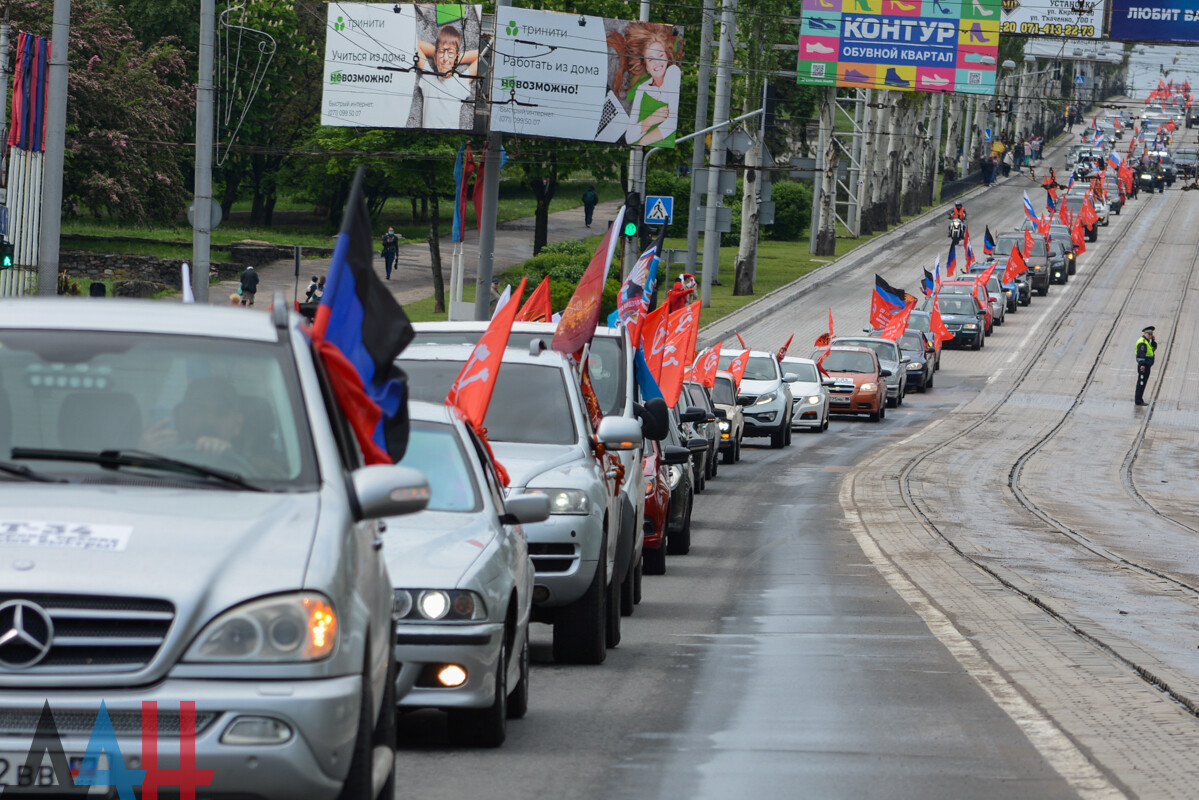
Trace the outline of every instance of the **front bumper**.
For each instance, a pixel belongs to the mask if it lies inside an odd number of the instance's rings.
[[[91,724],[102,700],[114,724],[121,757],[128,769],[143,769],[140,723],[143,702],[156,701],[160,732],[157,737],[158,769],[180,769],[180,741],[177,716],[183,701],[196,703],[195,769],[212,771],[210,782],[197,788],[198,797],[335,799],[347,774],[356,737],[362,686],[361,675],[317,680],[218,680],[168,679],[156,685],[133,690],[73,691],[4,691],[3,710],[37,718],[46,702],[54,712],[63,749],[69,757],[84,754],[92,734]],[[243,715],[270,717],[287,724],[293,736],[282,744],[238,745],[222,744],[220,738],[237,716]],[[0,752],[26,754],[30,749],[34,733],[14,730],[11,713],[0,735]],[[114,755],[107,751],[111,768]]]
[[[395,656],[399,668],[396,681],[397,706],[407,709],[428,708],[451,709],[490,707],[495,699],[496,670],[504,634],[503,622],[463,625],[401,624],[397,626]],[[467,680],[462,685],[452,688],[443,687],[434,680],[437,667],[454,663],[466,670]]]
[[[777,398],[770,403],[760,406],[751,406],[743,409],[744,427],[744,436],[751,437],[759,437],[768,436],[778,431],[783,423],[786,402],[784,398]]]
[[[980,330],[957,330],[951,332],[953,336],[949,343],[956,344],[973,344],[980,334]]]
[[[583,595],[588,588],[601,555],[600,548],[603,538],[603,521],[593,513],[586,515],[553,514],[546,521],[524,526],[535,574],[535,586],[542,587],[548,593],[544,600],[534,603],[540,607],[552,607],[570,604]]]
[[[792,429],[814,429],[823,427],[824,403],[814,405],[807,402],[806,398],[802,398],[793,404],[793,410],[791,424]]]
[[[830,394],[829,414],[855,414],[872,413],[882,407],[885,396],[875,392],[866,393],[862,392],[856,392],[852,394]]]

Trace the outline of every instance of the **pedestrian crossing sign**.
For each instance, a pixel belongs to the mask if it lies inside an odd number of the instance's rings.
[[[671,225],[673,210],[673,196],[659,196],[647,195],[644,207],[644,225]]]

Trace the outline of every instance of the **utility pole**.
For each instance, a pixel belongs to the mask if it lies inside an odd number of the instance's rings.
[[[499,175],[502,158],[502,134],[489,130],[484,172],[482,215],[480,222],[479,253],[477,265],[475,307],[475,320],[480,321],[490,320],[490,291],[493,269],[495,234],[498,206]],[[511,6],[511,0],[497,0],[497,27],[500,8]],[[492,49],[492,67],[493,71],[496,54]],[[489,114],[489,129],[491,117]]]
[[[6,5],[3,22],[0,26],[0,175],[7,175],[7,168],[5,163],[6,149],[3,144],[7,137],[7,103],[2,100],[8,97],[8,69],[10,45],[9,9]],[[4,189],[0,190],[0,203],[7,204],[7,179]]]
[[[207,304],[209,299],[212,189],[212,172],[215,124],[213,79],[215,42],[215,0],[200,0],[199,70],[196,91],[196,125],[193,227],[192,288],[196,303]]]
[[[43,164],[44,174],[41,209],[38,267],[38,295],[52,297],[56,295],[59,258],[62,191],[65,151],[66,108],[68,85],[68,49],[70,26],[70,0],[54,0],[50,59],[48,67],[48,92],[44,159]]]
[[[702,17],[696,110],[695,130],[707,127],[713,29],[715,16],[715,0],[704,0]],[[705,143],[703,137],[695,137],[692,142],[693,148],[691,165],[689,211],[685,271],[694,275],[696,267],[700,228],[700,203],[702,191],[697,178],[702,174],[705,157]]]
[[[640,194],[643,205],[645,200],[647,180],[645,147],[641,146],[633,146],[630,151],[629,162],[629,190]],[[640,248],[636,246],[623,247],[622,270],[622,277],[628,276],[640,255]],[[650,15],[650,0],[640,0],[640,12],[639,21],[648,23]],[[639,227],[642,220],[637,220]]]
[[[717,210],[722,201],[720,190],[720,175],[724,165],[727,148],[728,126],[714,130],[708,177],[707,203],[705,219],[701,297],[703,308],[711,305],[711,287],[718,270],[720,235],[717,231]],[[734,14],[738,0],[723,0],[721,30],[718,52],[715,104],[713,123],[728,119],[730,103],[730,90],[735,30]]]

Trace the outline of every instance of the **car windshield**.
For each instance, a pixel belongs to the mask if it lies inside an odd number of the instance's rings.
[[[1018,237],[1005,235],[1000,237],[997,241],[996,246],[996,253],[1010,254],[1011,249],[1014,245],[1023,255],[1024,251],[1024,239],[1022,235]],[[1046,247],[1044,239],[1038,236],[1034,236],[1031,257],[1038,257],[1042,258],[1046,257]],[[1081,197],[1078,202],[1081,203]]]
[[[947,297],[943,296],[939,298],[938,304],[940,309],[943,314],[969,315],[974,315],[976,312],[973,301],[969,297],[963,296],[955,297],[951,296]]]
[[[822,365],[826,371],[833,372],[856,373],[875,373],[875,361],[868,352],[837,350],[833,349],[824,360]]]
[[[483,424],[491,441],[569,445],[578,441],[573,414],[562,371],[558,367],[532,364],[504,363],[499,370],[492,398]],[[449,391],[462,366],[463,362],[448,360],[400,360],[400,365],[408,374],[412,399],[443,404]]]
[[[931,316],[926,314],[911,314],[908,323],[910,327],[922,332],[927,332],[931,331]]]
[[[597,335],[591,340],[589,370],[597,399],[604,415],[620,415],[624,413],[625,395],[625,372],[623,360],[623,349],[617,339],[610,335],[606,336]],[[417,332],[413,343],[418,345],[433,344],[453,345],[464,344],[475,345],[483,333],[479,330],[422,330]],[[541,333],[514,331],[510,334],[507,347],[527,352],[533,339],[538,338],[545,340],[547,346],[552,345],[552,336]]]
[[[703,387],[694,383],[687,383],[685,386],[692,406],[707,410],[707,404],[705,401]]]
[[[900,340],[900,346],[903,350],[923,352],[924,348],[923,337],[918,333],[905,333]]]
[[[424,474],[430,487],[430,497],[427,510],[453,512],[476,512],[482,510],[481,500],[473,472],[467,460],[466,451],[451,424],[423,421],[412,421],[405,456],[398,464],[416,469]]]
[[[743,378],[747,380],[772,381],[779,379],[778,364],[775,358],[768,356],[751,356],[748,360]],[[719,369],[727,371],[731,363],[736,356],[728,355],[721,355]]]
[[[735,399],[732,382],[726,378],[717,377],[712,392],[713,402],[718,405],[729,406],[735,405]]]
[[[854,346],[865,347],[874,351],[880,360],[893,362],[897,362],[899,358],[897,351],[897,346],[894,342],[886,341],[873,341],[869,339],[838,338],[835,343],[850,346]]]
[[[75,451],[94,455],[106,451],[134,451],[235,474],[259,488],[282,491],[316,486],[317,475],[311,437],[289,348],[275,343],[139,333],[0,330],[0,459],[10,460],[13,448]],[[141,473],[141,466],[117,470],[96,464],[38,458],[27,461],[32,470],[61,477],[79,476],[118,483]],[[165,465],[155,465],[155,478],[162,476]],[[174,474],[191,483],[186,473],[178,469]]]
[[[783,368],[785,372],[789,372],[795,374],[798,382],[815,383],[819,382],[819,377],[814,364],[803,362],[796,363],[790,362],[784,362]]]

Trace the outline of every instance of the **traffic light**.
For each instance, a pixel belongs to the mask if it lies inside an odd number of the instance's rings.
[[[0,269],[7,269],[14,266],[14,256],[15,248],[14,244],[9,242],[5,239],[0,239]]]
[[[626,194],[625,203],[625,213],[622,232],[622,235],[631,238],[638,236],[641,227],[642,209],[641,198],[639,192],[630,192]]]

